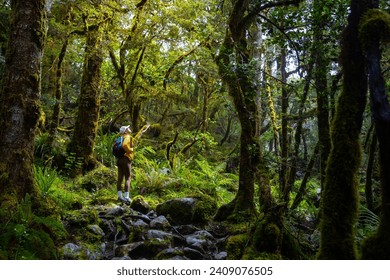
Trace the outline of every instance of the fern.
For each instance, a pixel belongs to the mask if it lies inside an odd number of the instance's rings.
[[[54,170],[50,170],[49,168],[37,166],[34,165],[34,170],[35,180],[40,189],[42,194],[46,196],[53,193],[53,188],[59,181],[58,175]]]
[[[112,146],[114,142],[116,137],[119,137],[115,134],[105,134],[101,132],[98,135],[95,143],[94,152],[96,159],[103,164],[110,167],[114,167],[116,164],[116,160],[114,156],[112,154]]]
[[[359,224],[368,226],[372,228],[376,228],[379,226],[380,220],[379,216],[377,215],[367,208],[361,205],[360,207]]]
[[[379,226],[380,222],[380,220],[379,216],[374,213],[370,210],[362,205],[360,205],[360,212],[357,225],[357,229],[356,240],[359,242],[363,241],[365,238],[375,232]]]
[[[54,242],[54,240],[65,237],[67,233],[61,222],[55,218],[49,217],[41,217],[34,214],[32,210],[32,203],[30,195],[26,193],[26,195],[19,204],[15,213],[10,213],[10,218],[8,222],[0,225],[1,236],[0,241],[0,251],[7,252],[7,258],[20,259],[51,259],[56,258],[56,248]]]

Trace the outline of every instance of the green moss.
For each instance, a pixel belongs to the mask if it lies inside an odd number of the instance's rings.
[[[147,214],[150,210],[150,206],[145,200],[143,196],[139,195],[134,197],[131,204],[131,208],[142,213]]]
[[[242,257],[243,260],[278,260],[282,259],[281,255],[278,253],[260,252],[256,250],[253,246],[250,246],[246,248],[244,253]]]
[[[227,254],[227,258],[231,260],[239,260],[243,257],[244,250],[248,244],[249,240],[249,238],[247,234],[237,234],[239,235],[234,235],[228,238],[226,246]]]
[[[202,195],[198,194],[188,198],[178,199],[173,199],[165,202],[161,204],[157,205],[156,210],[159,215],[164,215],[172,222],[178,224],[185,224],[194,223],[201,224],[205,223],[210,220],[215,213],[217,208],[217,204],[215,200],[207,195]]]
[[[171,239],[169,238],[157,239],[159,238],[154,238],[145,241],[145,251],[148,252],[149,255],[154,256],[160,252],[161,251],[170,247],[171,245]]]
[[[264,252],[273,253],[280,252],[281,241],[282,239],[282,234],[279,227],[273,223],[268,223],[268,220],[263,220],[257,224],[253,237],[253,245],[256,250],[260,252]]]
[[[56,242],[66,237],[66,232],[61,222],[56,217],[38,216],[34,210],[33,212],[33,203],[30,196],[26,195],[22,201],[16,205],[16,209],[5,211],[3,208],[1,213],[2,219],[6,223],[0,223],[0,248],[7,252],[7,255],[4,255],[0,258],[25,259],[55,259],[57,256]],[[9,217],[4,217],[5,213],[7,213]]]
[[[140,226],[133,226],[131,229],[131,231],[128,237],[128,243],[132,243],[140,241],[142,241],[143,235],[145,231],[145,228]]]
[[[193,210],[192,218],[193,222],[198,223],[204,223],[208,221],[215,215],[217,208],[217,204],[216,200],[207,195],[198,195],[193,198],[196,198],[197,200],[195,203]]]
[[[227,220],[229,216],[231,216],[234,210],[234,200],[232,200],[232,201],[219,207],[214,217],[214,220],[217,221],[225,221]]]
[[[90,192],[92,192],[105,188],[116,185],[116,176],[115,169],[110,168],[112,169],[106,167],[102,165],[99,166],[99,167],[89,172],[84,176],[81,179],[81,180],[80,184],[82,188]]]
[[[97,211],[92,209],[83,209],[81,210],[76,210],[67,212],[66,216],[64,216],[63,220],[68,224],[75,227],[75,228],[79,228],[84,227],[90,224],[99,224],[100,219],[99,218]]]
[[[389,260],[390,258],[390,237],[388,233],[383,231],[380,227],[378,232],[372,236],[367,238],[363,243],[362,246],[361,255],[362,259],[377,260]]]
[[[372,40],[380,40],[385,43],[390,43],[390,14],[382,10],[378,9],[371,9],[365,13],[361,21],[359,28],[359,38],[363,46],[368,46]]]
[[[256,216],[250,208],[244,209],[237,209],[237,198],[235,198],[235,199],[228,203],[223,205],[217,209],[217,211],[214,217],[215,222],[216,221],[227,221],[234,224],[238,223],[246,223],[250,222],[254,220]]]

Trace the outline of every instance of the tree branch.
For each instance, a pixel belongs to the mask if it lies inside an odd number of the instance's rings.
[[[260,2],[256,5],[255,6],[253,10],[246,15],[243,19],[241,23],[245,25],[253,21],[259,14],[261,12],[267,9],[277,7],[292,5],[298,6],[302,0],[281,0],[283,1],[269,2],[262,5]]]

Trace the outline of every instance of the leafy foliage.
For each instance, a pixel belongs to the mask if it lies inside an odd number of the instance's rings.
[[[57,250],[53,241],[55,240],[66,237],[66,232],[61,222],[55,218],[49,217],[44,217],[36,216],[33,212],[31,199],[28,193],[18,206],[18,207],[15,213],[11,214],[9,220],[5,223],[0,225],[2,236],[0,243],[0,249],[7,259],[53,259],[57,258]]]

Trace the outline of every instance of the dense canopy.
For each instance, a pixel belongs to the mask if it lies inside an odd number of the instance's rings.
[[[389,100],[390,78],[390,8],[386,0],[99,0],[5,0],[0,2],[0,211],[0,259],[96,259],[131,258],[166,259],[175,257],[190,259],[390,259],[390,240],[387,233],[390,226],[390,108]],[[133,135],[150,125],[134,147],[131,177],[131,206],[116,201],[117,166],[111,149],[122,125],[130,125]],[[198,238],[198,234],[211,243],[201,249],[190,242],[183,244],[184,237]],[[156,229],[164,231],[166,235],[155,237]]]

